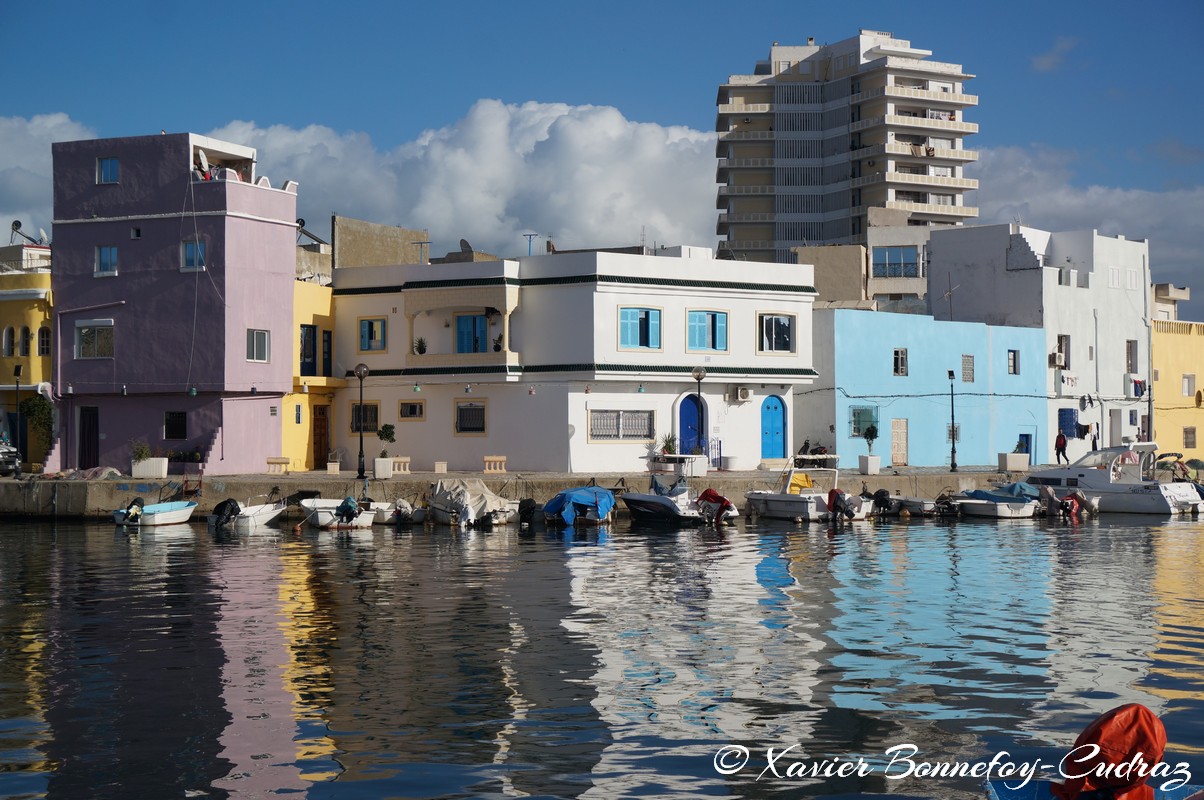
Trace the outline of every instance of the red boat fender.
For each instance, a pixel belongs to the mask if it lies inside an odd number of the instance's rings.
[[[1143,705],[1134,703],[1120,706],[1105,713],[1089,724],[1079,736],[1071,753],[1062,761],[1061,770],[1068,778],[1064,784],[1051,784],[1052,793],[1062,800],[1076,800],[1081,794],[1102,790],[1115,800],[1155,800],[1154,788],[1145,785],[1150,769],[1162,759],[1166,744],[1166,733],[1163,725],[1156,715]]]

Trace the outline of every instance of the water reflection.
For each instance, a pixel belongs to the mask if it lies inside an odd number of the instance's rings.
[[[350,797],[539,796],[569,798],[892,794],[924,797],[972,795],[977,781],[887,781],[880,770],[866,777],[757,780],[767,747],[797,746],[798,760],[865,758],[880,768],[886,747],[913,742],[927,759],[976,761],[1001,750],[1054,755],[1093,715],[1122,702],[1141,701],[1164,716],[1172,751],[1204,779],[1200,606],[1201,526],[1186,520],[1106,520],[1076,527],[1039,521],[857,525],[836,530],[786,525],[678,532],[621,526],[583,532],[370,531],[346,535],[313,532],[218,536],[188,525],[134,535],[98,526],[7,526],[0,542],[0,795],[8,797]],[[716,749],[733,742],[753,751],[749,770],[723,778],[711,766]]]

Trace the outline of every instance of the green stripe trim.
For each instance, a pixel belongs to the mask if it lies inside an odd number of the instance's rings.
[[[728,290],[764,291],[818,295],[817,290],[810,285],[773,284],[733,281],[696,280],[684,278],[674,278],[608,275],[600,274],[521,279],[506,277],[490,277],[486,278],[412,281],[396,285],[365,287],[334,288],[333,294],[337,296],[350,295],[390,294],[415,289],[435,289],[495,286],[533,287],[537,286],[599,284],[642,286],[661,286],[679,288],[702,288]]]
[[[695,365],[667,365],[653,368],[645,364],[617,364],[580,363],[568,364],[532,365],[518,367],[502,365],[413,368],[373,370],[369,376],[389,377],[433,375],[495,375],[520,376],[527,374],[577,372],[591,374],[606,374],[629,373],[651,379],[679,375],[690,375]],[[810,368],[749,368],[717,366],[707,368],[708,376],[737,375],[746,380],[755,381],[760,378],[797,377],[818,377],[819,373]],[[349,370],[345,377],[354,379],[354,375]]]

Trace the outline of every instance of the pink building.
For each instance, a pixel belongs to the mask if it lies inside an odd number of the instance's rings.
[[[183,461],[200,461],[208,474],[262,472],[266,457],[281,455],[281,398],[292,387],[293,359],[292,287],[295,275],[296,183],[277,188],[255,173],[256,150],[190,133],[54,143],[54,266],[52,280],[57,361],[54,389],[61,402],[61,437],[55,454],[62,469],[106,465],[129,471],[132,440],[145,440],[156,454],[187,454]]]

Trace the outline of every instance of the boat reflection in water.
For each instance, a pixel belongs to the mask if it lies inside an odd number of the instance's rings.
[[[854,796],[969,797],[981,792],[977,779],[887,780],[882,770],[886,748],[909,742],[928,760],[977,762],[1002,750],[1055,761],[1090,718],[1123,702],[1140,702],[1161,715],[1170,735],[1170,758],[1204,773],[1204,637],[1196,602],[1203,528],[1188,519],[1104,517],[1080,525],[1047,520],[869,523],[837,528],[766,523],[715,530],[644,528],[624,523],[581,532],[420,528],[335,537],[309,528],[260,537],[218,536],[199,525],[161,537],[95,525],[10,525],[0,543],[0,722],[8,767],[0,773],[0,796],[97,797],[100,773],[114,796],[260,797],[282,792],[324,798],[538,795],[544,797]],[[760,779],[768,749],[800,745],[807,761],[863,758],[875,768],[865,777]],[[729,744],[749,748],[749,768],[728,775],[715,772],[714,755]]]

